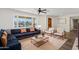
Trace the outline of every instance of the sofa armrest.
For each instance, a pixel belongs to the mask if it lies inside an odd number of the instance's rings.
[[[35,28],[35,31],[40,31],[41,33],[41,30]]]

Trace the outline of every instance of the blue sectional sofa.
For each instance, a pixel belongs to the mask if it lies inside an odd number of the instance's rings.
[[[14,35],[9,35],[8,33],[7,41],[7,45],[4,49],[2,46],[1,40],[2,32],[0,30],[0,50],[21,50],[21,45],[18,40]]]
[[[20,29],[13,29],[11,30],[11,34],[15,36],[16,38],[21,39],[26,37],[30,37],[35,35],[40,34],[41,31],[35,28],[35,31],[32,32],[31,33],[29,28],[26,28],[26,31],[28,32],[24,32],[22,33],[21,34]]]
[[[21,34],[20,29],[11,29],[10,31],[11,33],[10,34],[8,33],[7,41],[7,45],[5,49],[4,47],[3,49],[1,41],[2,31],[0,31],[0,50],[21,50],[21,43],[17,40],[24,38],[29,37],[40,34],[41,31],[35,28],[35,31],[31,32],[29,28],[26,28],[26,31],[28,32],[24,32],[22,33]],[[6,31],[7,31],[7,30],[6,29]]]

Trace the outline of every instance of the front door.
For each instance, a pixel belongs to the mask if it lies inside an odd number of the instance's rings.
[[[51,28],[52,26],[52,19],[50,18],[48,18],[48,28]]]

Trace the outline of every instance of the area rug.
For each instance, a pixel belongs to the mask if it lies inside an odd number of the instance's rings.
[[[47,42],[49,41],[47,41],[42,40],[35,43],[31,43],[33,44],[37,47],[39,47]]]
[[[39,47],[37,47],[31,43],[31,39],[30,38],[26,38],[19,41],[21,43],[22,49],[23,50],[57,50],[69,39],[65,39],[63,40],[56,37],[54,38],[55,37],[50,37],[48,40],[48,42],[44,44]]]

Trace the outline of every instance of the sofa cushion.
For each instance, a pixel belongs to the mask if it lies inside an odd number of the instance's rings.
[[[11,32],[11,34],[16,34],[20,33],[20,29],[12,29]]]
[[[1,38],[2,46],[5,47],[7,46],[7,33],[8,32],[4,31]]]
[[[30,32],[30,29],[28,28],[25,30],[28,32]]]
[[[8,39],[7,45],[8,47],[13,45],[18,44],[18,41],[16,37],[12,35],[12,37],[11,35]]]
[[[21,50],[21,45],[17,39],[14,35],[10,35],[8,38],[7,48],[8,46],[9,48],[9,50]]]
[[[36,34],[39,34],[37,33],[39,32],[36,31],[32,32],[24,33],[24,36],[32,36]]]
[[[14,36],[18,37],[27,36],[33,34],[30,32],[25,32],[23,33],[15,34]]]
[[[33,34],[38,34],[39,32],[38,31],[34,31]]]
[[[33,34],[35,32],[27,32],[29,33],[24,33],[23,32],[24,36],[28,36]]]
[[[17,37],[27,36],[31,36],[35,34],[36,32],[37,34],[36,30],[35,32],[27,32],[16,34],[13,35]]]
[[[33,26],[31,29],[30,27],[30,32],[34,32],[35,30],[35,28]]]
[[[26,29],[20,29],[20,31],[21,33],[26,32]]]
[[[14,34],[15,37],[21,37],[25,35],[20,33],[18,34]]]

